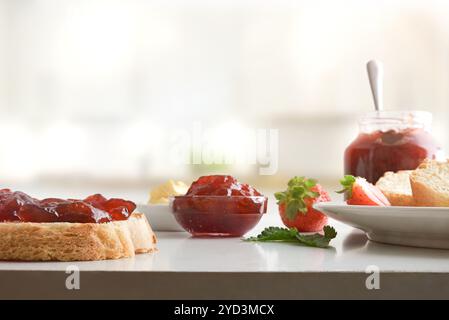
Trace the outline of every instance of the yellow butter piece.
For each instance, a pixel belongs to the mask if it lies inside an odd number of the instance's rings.
[[[169,197],[174,196],[185,195],[189,187],[184,182],[180,181],[175,181],[170,179],[170,180],[163,184],[151,190],[149,204],[168,204],[169,200]]]

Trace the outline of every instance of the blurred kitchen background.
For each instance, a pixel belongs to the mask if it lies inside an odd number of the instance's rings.
[[[22,189],[38,196],[82,196],[92,192],[129,196],[138,201],[145,201],[149,188],[169,178],[183,179],[188,182],[202,174],[221,172],[230,173],[263,189],[278,189],[293,175],[313,176],[335,189],[342,172],[342,152],[357,133],[357,116],[374,109],[364,64],[373,57],[383,61],[385,68],[385,105],[392,110],[421,109],[434,113],[434,133],[445,150],[449,150],[449,1],[299,0],[191,0],[0,0],[0,186]],[[258,175],[258,165],[185,164],[169,161],[174,132],[188,132],[198,123],[205,130],[221,129],[212,143],[216,151],[235,146],[238,153],[248,148],[243,142],[245,133],[260,129],[277,129],[279,137],[278,169],[275,175]]]

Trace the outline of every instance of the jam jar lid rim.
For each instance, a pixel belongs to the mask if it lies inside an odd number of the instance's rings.
[[[409,110],[387,111],[383,110],[381,111],[376,111],[370,112],[360,116],[358,120],[360,124],[367,124],[375,122],[403,122],[412,120],[411,123],[431,123],[433,116],[431,112],[418,110]],[[407,118],[407,116],[412,116],[411,118]]]

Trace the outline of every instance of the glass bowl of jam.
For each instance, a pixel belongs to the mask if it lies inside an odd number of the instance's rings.
[[[374,183],[388,171],[396,172],[400,170],[415,170],[423,160],[428,158],[435,159],[439,157],[441,150],[431,133],[432,114],[422,111],[381,111],[367,114],[359,119],[359,127],[360,131],[357,137],[346,149],[344,155],[344,168],[345,174],[349,174],[366,178],[369,182]]]
[[[170,206],[177,222],[188,232],[197,237],[240,237],[256,226],[267,209],[267,198],[261,194],[255,189],[247,184],[243,184],[239,182],[231,176],[217,175],[213,176],[204,176],[193,182],[185,196],[175,196],[170,199]]]

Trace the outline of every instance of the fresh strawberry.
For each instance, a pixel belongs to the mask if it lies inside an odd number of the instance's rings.
[[[288,228],[295,228],[301,232],[312,232],[321,231],[327,222],[327,216],[313,208],[313,204],[319,202],[325,202],[331,200],[328,193],[314,180],[303,177],[293,177],[288,183],[288,187],[286,191],[275,193],[275,197],[279,206],[280,215],[283,222]]]
[[[390,206],[390,203],[383,193],[375,186],[367,181],[363,178],[359,177],[355,177],[351,175],[345,175],[343,179],[339,181],[345,189],[336,192],[341,193],[345,194],[347,204],[352,205],[358,205],[381,206]]]

